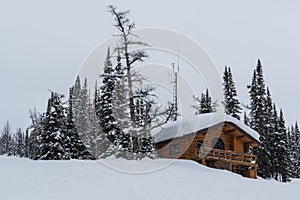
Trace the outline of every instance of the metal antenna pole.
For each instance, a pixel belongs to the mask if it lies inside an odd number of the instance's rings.
[[[178,102],[177,102],[178,100],[177,95],[178,97],[177,90],[178,80],[179,64],[178,65],[179,61],[179,57],[177,63],[177,72],[175,69],[175,63],[173,63],[171,64],[173,69],[173,75],[171,81],[171,82],[173,86],[173,95],[172,112],[172,117],[173,119],[171,120],[175,121],[177,120],[178,112]]]

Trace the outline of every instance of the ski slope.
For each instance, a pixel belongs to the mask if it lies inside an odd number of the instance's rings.
[[[241,200],[266,200],[299,199],[300,193],[300,180],[295,180],[287,184],[259,179],[256,180],[244,178],[238,175],[225,171],[207,168],[191,161],[178,160],[169,165],[170,160],[162,159],[153,161],[149,159],[138,161],[131,161],[111,159],[106,160],[104,165],[102,161],[80,161],[76,160],[66,161],[33,161],[25,159],[1,156],[0,159],[0,200],[108,200],[117,200],[121,199],[136,200],[157,200],[161,199],[166,200],[221,200]],[[151,169],[157,169],[152,172],[144,173],[129,173],[116,170],[106,166],[118,166],[124,169],[129,168],[133,171],[151,171]]]

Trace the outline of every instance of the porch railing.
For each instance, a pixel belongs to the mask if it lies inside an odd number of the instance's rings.
[[[229,150],[210,149],[200,149],[198,153],[198,157],[201,159],[209,159],[226,160],[231,161],[244,163],[251,164],[256,164],[257,158],[257,156],[253,154],[237,152]]]

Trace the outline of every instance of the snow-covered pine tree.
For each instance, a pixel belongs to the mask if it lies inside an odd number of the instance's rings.
[[[70,88],[69,94],[69,98],[68,102],[69,102],[67,113],[66,131],[65,144],[64,143],[65,148],[69,153],[71,158],[74,159],[93,159],[92,155],[90,153],[86,148],[78,134],[74,121],[73,112],[73,99],[72,101],[73,95],[73,88]]]
[[[153,138],[151,136],[152,124],[152,120],[153,120],[151,116],[156,116],[151,112],[154,112],[152,108],[156,106],[156,97],[154,93],[155,88],[152,86],[148,86],[142,87],[142,85],[139,89],[134,92],[135,108],[135,114],[136,118],[135,123],[139,130],[137,158],[140,159],[144,157],[156,158],[157,156],[155,151]]]
[[[17,131],[15,135],[16,148],[15,149],[15,155],[21,157],[25,157],[25,142],[24,133],[23,135],[22,131],[20,127],[18,130],[17,128]]]
[[[296,176],[296,177],[300,178],[300,133],[297,121],[295,124],[294,134],[295,136],[295,143],[293,145],[295,149],[295,158],[294,156],[295,161],[295,165],[296,171],[295,170]]]
[[[212,101],[212,97],[210,96],[209,91],[207,88],[206,91],[205,96],[206,100],[206,104],[203,106],[206,107],[208,112],[216,112],[216,108],[217,104],[216,100],[215,102]]]
[[[14,155],[14,148],[13,150],[14,143],[11,130],[11,127],[8,121],[7,122],[3,128],[1,133],[0,146],[0,155],[5,155],[10,156]]]
[[[201,96],[200,108],[200,112],[201,114],[206,113],[211,113],[212,110],[211,99],[209,96],[207,99],[208,93],[208,91],[206,94],[202,93]]]
[[[291,160],[292,164],[291,171],[293,172],[292,174],[294,178],[299,178],[300,176],[300,133],[298,125],[298,124],[296,121],[294,128],[292,125],[291,128]]]
[[[267,134],[266,130],[267,130],[265,106],[266,100],[266,93],[262,67],[260,60],[258,58],[258,62],[255,71],[254,69],[251,85],[248,86],[250,97],[250,127],[257,131],[260,135],[260,139],[261,143],[260,147],[258,149],[258,175],[264,178],[268,178],[271,176],[269,154],[267,146]]]
[[[126,152],[129,151],[129,146],[130,142],[126,142],[130,137],[126,138],[123,131],[126,127],[122,122],[126,122],[127,118],[122,111],[126,108],[122,102],[127,99],[125,94],[124,96],[125,88],[121,88],[120,81],[117,89],[116,86],[116,79],[122,79],[122,74],[117,74],[116,70],[122,70],[117,67],[114,69],[112,64],[110,52],[110,48],[108,48],[106,58],[104,64],[104,70],[101,75],[102,79],[102,84],[98,93],[96,89],[95,100],[95,108],[96,114],[100,127],[105,135],[105,138],[103,135],[99,135],[100,139],[105,139],[105,144],[104,144],[106,148],[105,153],[101,154],[100,157],[106,157],[111,155],[115,155],[117,157],[126,157]],[[118,66],[119,64],[119,56],[118,58]]]
[[[117,136],[119,145],[114,154],[118,157],[133,158],[130,154],[133,150],[132,142],[132,138],[130,134],[129,135],[129,130],[131,126],[131,122],[129,104],[128,92],[127,81],[127,76],[125,75],[124,68],[121,61],[121,56],[118,51],[117,59],[117,63],[114,70],[114,75],[115,85],[114,89],[112,93],[112,107],[113,115],[116,121],[116,126],[119,131]],[[112,147],[109,148],[112,149]]]
[[[286,145],[288,150],[289,156],[289,158],[288,158],[290,162],[289,163],[288,169],[289,171],[289,179],[293,178],[295,177],[295,173],[296,173],[294,170],[294,163],[292,157],[292,143],[291,132],[290,127],[287,127],[286,130],[286,135],[287,145]]]
[[[130,125],[130,119],[129,114],[127,93],[128,91],[126,85],[126,78],[123,67],[122,67],[120,54],[118,55],[117,60],[117,64],[114,69],[111,61],[110,50],[108,48],[106,59],[104,65],[104,73],[100,76],[102,76],[102,84],[100,88],[100,96],[98,101],[96,104],[96,111],[101,127],[106,135],[107,138],[111,141],[107,150],[102,156],[103,157],[109,156],[113,154],[117,157],[122,157],[131,159],[134,156],[130,155],[132,151],[132,143],[131,136],[128,132]]]
[[[279,181],[284,182],[290,181],[291,174],[290,171],[290,162],[291,164],[290,158],[288,145],[287,138],[285,123],[282,110],[280,110],[280,112],[278,120],[278,125],[277,130],[275,130],[274,150],[273,150],[274,168],[274,178]]]
[[[212,98],[210,97],[208,89],[206,89],[206,92],[201,94],[201,98],[198,97],[194,95],[193,97],[196,102],[196,105],[191,106],[196,109],[195,115],[202,114],[207,113],[216,112],[217,103],[216,102],[212,102]]]
[[[201,97],[196,97],[198,96],[193,95],[193,98],[196,103],[197,104],[191,106],[196,110],[195,115],[197,115],[202,114],[207,112],[206,110],[208,109],[204,108],[203,109],[203,105],[205,105],[205,100],[206,102],[205,96],[202,92],[201,95]]]
[[[72,86],[73,94],[72,100],[73,108],[73,112],[74,120],[77,130],[80,136],[81,134],[82,136],[82,128],[80,126],[80,118],[79,116],[81,112],[81,100],[82,102],[81,93],[81,82],[79,74],[76,78],[74,85]]]
[[[38,113],[35,108],[34,110],[30,110],[30,114],[31,124],[29,128],[26,130],[29,132],[28,147],[28,157],[31,159],[35,159],[33,160],[39,159],[41,139],[41,137],[43,129],[42,118],[42,114]]]
[[[94,130],[96,138],[95,139],[95,146],[93,151],[93,155],[96,159],[100,158],[104,158],[112,154],[107,154],[108,149],[112,143],[108,140],[101,126],[100,125],[100,118],[97,116],[100,116],[101,109],[100,108],[101,104],[100,103],[100,92],[98,87],[97,80],[95,84],[94,99],[94,104],[93,102],[94,112],[91,113],[94,119]]]
[[[48,160],[57,160],[70,159],[70,155],[68,151],[66,151],[66,142],[67,140],[65,130],[66,121],[65,118],[65,110],[62,104],[61,98],[64,96],[57,93],[51,92],[51,96],[48,102],[47,111],[44,116],[42,122],[42,126],[43,128],[40,141],[41,141],[39,155],[39,159]]]
[[[269,151],[268,154],[269,154],[271,158],[269,162],[270,164],[270,166],[268,165],[266,166],[270,167],[269,173],[270,173],[270,177],[275,177],[275,173],[276,169],[275,170],[276,160],[276,156],[275,158],[276,152],[275,154],[277,144],[276,133],[278,130],[278,116],[277,109],[275,103],[273,103],[272,108],[272,114],[271,121],[272,119],[271,125],[273,129],[273,131],[269,136],[269,142],[268,140],[269,148],[268,146]]]
[[[272,138],[274,135],[275,129],[277,126],[277,113],[275,104],[273,109],[273,103],[270,92],[268,87],[267,86],[267,91],[264,104],[265,104],[265,112],[264,119],[265,123],[264,130],[264,134],[261,134],[261,141],[263,141],[260,147],[259,148],[259,155],[262,156],[261,160],[265,160],[269,162],[265,162],[262,171],[269,175],[266,177],[270,177],[272,176],[273,166],[272,162],[273,158],[272,153],[272,146],[273,146],[272,142]]]
[[[98,103],[97,104],[97,116],[100,120],[100,125],[106,135],[106,136],[114,145],[118,146],[119,142],[118,137],[119,131],[116,126],[116,120],[114,116],[113,115],[113,102],[112,97],[113,99],[113,92],[115,87],[115,83],[114,68],[113,70],[110,54],[110,50],[108,47],[106,58],[104,64],[104,73],[100,76],[102,76],[102,85],[100,88],[100,98]]]
[[[29,148],[29,131],[30,130],[26,129],[24,139],[24,156],[25,158],[29,158],[30,153]]]
[[[93,102],[90,103],[90,110],[89,114],[90,124],[90,128],[89,133],[90,131],[89,137],[91,141],[91,149],[92,155],[96,158],[103,158],[107,156],[106,153],[111,143],[109,139],[106,136],[102,128],[100,123],[100,119],[97,114],[98,110],[97,112],[96,104],[99,99],[99,103],[100,101],[100,90],[99,92],[98,87],[96,84],[95,89],[95,94]]]
[[[88,85],[87,78],[85,78],[84,83],[80,92],[80,94],[79,99],[80,97],[80,102],[78,108],[77,107],[78,112],[77,119],[77,123],[75,123],[78,133],[82,140],[84,144],[91,153],[92,149],[92,144],[94,141],[90,138],[91,134],[91,130],[90,115],[90,109],[93,109],[91,108],[90,99]]]
[[[286,134],[287,132],[287,140],[290,156],[290,160],[291,158],[291,152],[292,146],[291,141],[292,143],[291,138],[291,134],[290,127],[287,127]]]
[[[266,93],[265,84],[263,76],[263,71],[261,63],[262,62],[258,59],[257,67],[254,71],[252,79],[252,82],[250,86],[248,86],[249,90],[250,98],[250,124],[251,128],[252,128],[262,135],[263,133],[264,135],[265,127],[265,123],[264,119],[265,113],[265,103]]]
[[[88,131],[88,139],[90,146],[90,151],[91,153],[95,158],[99,156],[97,150],[97,140],[96,142],[97,136],[97,128],[95,111],[93,101],[92,103],[91,98],[89,98],[88,109],[89,128]]]
[[[88,86],[88,82],[87,78],[85,78],[83,86],[81,88],[81,83],[79,75],[78,75],[76,79],[75,83],[72,87],[73,94],[72,97],[73,112],[74,122],[77,129],[79,135],[84,144],[87,148],[89,152],[93,154],[93,156],[97,157],[96,152],[97,145],[96,140],[99,130],[96,123],[95,108],[93,103],[95,103],[91,101],[91,98]]]
[[[230,67],[225,66],[225,69],[223,77],[223,83],[224,89],[223,87],[224,95],[224,102],[223,102],[225,110],[225,113],[234,117],[235,118],[240,119],[240,115],[241,111],[240,103],[237,98],[237,93],[235,85]]]
[[[269,87],[267,87],[267,89],[265,101],[265,129],[266,137],[267,137],[269,133],[273,133],[274,131],[274,125],[272,120],[273,112],[273,101],[270,92]]]

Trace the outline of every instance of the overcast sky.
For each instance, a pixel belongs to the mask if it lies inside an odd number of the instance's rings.
[[[110,4],[116,5],[121,9],[129,9],[131,13],[130,17],[136,21],[137,27],[158,27],[176,30],[192,38],[205,48],[222,73],[225,65],[231,66],[238,91],[239,97],[244,103],[248,103],[248,95],[246,85],[250,84],[252,74],[259,57],[262,61],[266,83],[270,88],[272,96],[278,107],[283,108],[286,120],[290,124],[299,119],[298,113],[300,96],[298,90],[299,81],[300,45],[300,3],[296,1],[263,1],[259,0],[247,1],[207,1],[201,0],[189,1],[159,0],[144,1],[132,0],[128,1],[80,0],[53,0],[49,1],[29,0],[24,1],[18,0],[1,0],[0,15],[0,88],[1,95],[0,110],[0,128],[8,119],[15,130],[18,126],[24,128],[29,125],[28,110],[35,107],[40,111],[44,111],[49,94],[48,89],[65,93],[72,84],[79,70],[80,65],[94,47],[111,36],[115,31],[112,26],[112,18],[106,11],[106,6]]]

